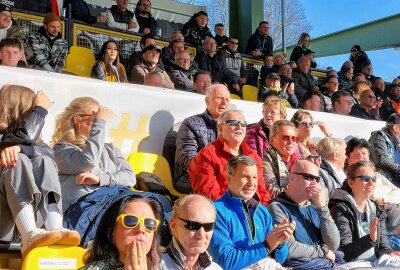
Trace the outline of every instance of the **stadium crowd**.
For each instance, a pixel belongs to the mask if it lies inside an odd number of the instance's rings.
[[[135,12],[128,11],[128,0],[118,0],[104,15],[92,16],[84,0],[66,1],[64,5],[73,18],[90,23],[104,23],[109,27],[141,33],[140,50],[132,53],[125,67],[121,62],[118,45],[113,39],[104,43],[92,70],[92,77],[104,81],[141,84],[204,94],[205,111],[184,120],[176,131],[170,131],[164,144],[164,154],[171,166],[174,188],[186,196],[176,199],[149,192],[133,192],[130,188],[146,178],[135,173],[118,148],[106,141],[106,125],[114,116],[114,112],[91,97],[77,97],[57,116],[51,147],[42,141],[40,136],[47,110],[54,104],[45,93],[16,85],[2,85],[0,91],[0,216],[0,240],[11,241],[17,230],[22,244],[21,252],[24,257],[34,248],[49,245],[81,245],[88,248],[84,269],[349,269],[357,267],[400,266],[400,76],[390,83],[374,75],[371,61],[359,45],[352,46],[350,57],[338,71],[329,70],[324,83],[319,83],[311,74],[311,68],[317,67],[309,33],[302,33],[287,63],[285,53],[273,54],[273,41],[269,34],[269,23],[263,20],[247,42],[245,53],[264,61],[260,73],[261,81],[257,98],[263,105],[260,122],[248,124],[242,112],[229,106],[232,93],[242,98],[244,85],[257,85],[259,79],[249,75],[238,49],[239,38],[225,36],[223,24],[216,24],[214,37],[208,27],[208,14],[203,11],[196,13],[183,27],[181,32],[174,32],[167,47],[160,49],[155,44],[157,22],[151,14],[151,1],[139,0]],[[56,11],[46,13],[39,31],[26,36],[17,21],[12,16],[12,7],[0,2],[0,65],[63,72],[69,44],[60,36],[61,20]],[[387,122],[385,127],[372,133],[369,141],[355,137],[347,141],[333,137],[326,122],[314,121],[312,110]],[[311,139],[311,132],[316,125],[326,137],[319,141]],[[54,10],[51,5],[43,6],[30,5],[27,9],[43,12]],[[196,46],[199,50],[194,59],[184,45]],[[89,217],[103,210],[93,229]],[[298,109],[292,118],[287,120],[286,108]]]

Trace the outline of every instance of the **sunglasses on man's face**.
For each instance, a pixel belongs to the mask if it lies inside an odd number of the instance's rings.
[[[376,182],[376,176],[360,175],[362,176],[356,176],[354,179],[358,178],[361,182],[369,182],[371,180],[372,182]]]
[[[294,172],[292,173],[299,175],[301,175],[302,176],[304,180],[310,181],[310,182],[314,180],[318,183],[319,182],[321,177],[306,173]]]
[[[242,127],[246,127],[247,126],[247,122],[246,121],[234,120],[226,120],[224,123],[229,125],[233,127],[237,126],[238,124]]]
[[[160,221],[157,219],[149,218],[145,218],[140,216],[128,214],[121,214],[117,217],[116,222],[122,221],[122,225],[126,228],[132,229],[136,228],[141,222],[144,226],[146,231],[151,232],[152,232],[156,231],[159,225]]]
[[[178,217],[181,221],[185,222],[185,223],[184,227],[189,230],[192,231],[197,231],[201,229],[203,227],[205,232],[209,232],[213,230],[214,228],[215,222],[209,223],[201,223],[193,221],[186,220]]]

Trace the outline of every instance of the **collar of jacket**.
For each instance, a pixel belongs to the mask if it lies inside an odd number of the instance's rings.
[[[165,251],[176,264],[183,269],[184,269],[184,263],[186,259],[186,258],[181,250],[181,249],[177,240],[173,237],[172,241],[166,249]],[[201,269],[205,269],[211,265],[212,264],[212,260],[210,255],[209,255],[206,250],[204,253],[199,254],[199,256],[197,260],[197,263],[200,268]]]
[[[113,6],[109,9],[114,11],[116,11],[114,12],[120,13],[124,15],[129,13],[131,12],[127,9],[124,11],[123,11],[116,5],[111,5]]]
[[[58,35],[52,39],[48,34],[45,28],[43,27],[45,26],[41,26],[38,31],[38,33],[40,33],[42,35],[52,44],[55,40],[59,39],[63,38],[62,37],[61,33],[58,33]]]

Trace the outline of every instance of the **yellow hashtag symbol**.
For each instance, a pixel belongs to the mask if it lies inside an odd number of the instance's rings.
[[[122,149],[123,140],[129,140],[133,142],[130,152],[138,152],[138,146],[141,140],[150,135],[146,130],[147,125],[149,121],[149,116],[144,115],[140,116],[136,130],[129,130],[128,127],[131,117],[131,113],[122,113],[121,118],[119,125],[116,129],[111,129],[109,135],[112,138],[114,138],[114,144],[120,149]]]

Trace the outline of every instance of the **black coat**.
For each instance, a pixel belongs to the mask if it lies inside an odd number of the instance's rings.
[[[271,37],[272,36],[264,36],[260,34],[258,28],[251,36],[248,40],[247,45],[245,51],[246,54],[251,55],[251,52],[257,49],[263,54],[260,58],[264,58],[267,55],[272,54],[273,50],[273,41]]]
[[[64,3],[63,7],[67,9],[67,14],[69,14],[69,6],[71,3],[71,17],[74,19],[83,21],[90,24],[93,24],[97,22],[97,17],[91,15],[89,8],[87,4],[84,0],[65,0]]]

